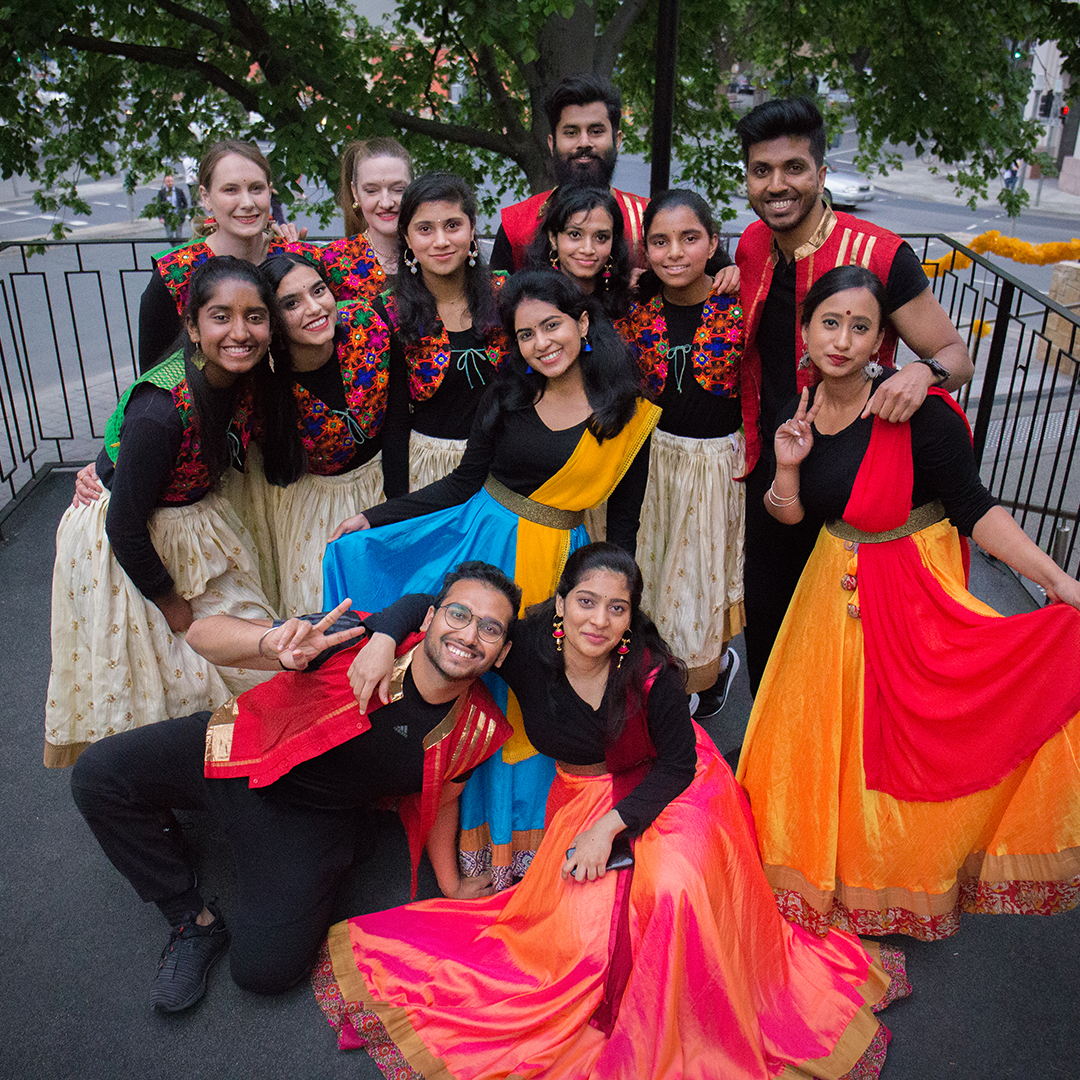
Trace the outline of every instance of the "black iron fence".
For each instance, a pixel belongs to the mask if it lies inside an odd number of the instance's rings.
[[[96,455],[107,420],[120,393],[137,374],[138,303],[161,240],[47,242],[43,253],[31,254],[32,244],[0,243],[0,407],[5,431],[0,450],[0,516],[42,470],[57,463],[86,461]],[[1080,568],[1080,551],[1076,539],[1080,494],[1078,373],[1080,369],[1080,313],[1053,301],[945,235],[909,236],[925,264],[956,251],[963,259],[963,269],[951,269],[931,279],[936,294],[965,339],[976,366],[976,377],[960,396],[972,423],[984,483],[1014,514],[1032,538],[1074,575]]]

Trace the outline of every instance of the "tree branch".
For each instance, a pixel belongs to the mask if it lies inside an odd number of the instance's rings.
[[[388,108],[386,114],[389,121],[398,127],[424,135],[436,140],[453,142],[474,148],[488,150],[511,159],[520,164],[515,148],[506,136],[477,127],[455,124],[418,117],[400,110]]]
[[[171,47],[149,46],[101,39],[63,30],[57,35],[57,46],[104,55],[110,55],[172,69],[196,72],[202,75],[212,84],[231,96],[248,111],[258,111],[260,107],[259,96],[248,87],[232,78],[215,66],[194,56],[190,51]]]
[[[227,27],[220,22],[182,5],[168,0],[154,0],[155,4],[164,12],[182,22],[197,26],[218,36],[225,36]]]
[[[512,142],[522,143],[528,136],[523,126],[514,100],[508,93],[492,54],[490,47],[485,45],[479,49],[477,60],[477,72],[489,92],[507,131],[508,136]]]
[[[606,79],[610,79],[627,33],[631,27],[647,6],[648,0],[623,0],[597,40],[594,62],[594,72]]]

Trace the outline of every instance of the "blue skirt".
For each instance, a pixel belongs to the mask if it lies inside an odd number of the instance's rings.
[[[329,609],[348,596],[360,610],[378,611],[410,592],[439,593],[445,574],[465,561],[479,559],[497,566],[510,577],[518,577],[516,563],[518,517],[482,489],[464,504],[387,525],[349,534],[328,545],[324,559],[324,606]],[[513,765],[506,763],[499,751],[473,772],[461,796],[461,831],[480,830],[486,822],[493,847],[505,853],[513,848],[512,861],[496,859],[494,870],[497,887],[505,887],[526,868],[543,829],[546,800],[555,772],[554,760],[539,754]],[[506,684],[491,672],[484,679],[500,707],[506,709],[508,694]],[[570,533],[570,552],[590,542],[584,526],[579,526]],[[484,857],[466,860],[466,871],[479,873],[488,867]],[[532,832],[533,839],[522,848],[521,835]]]

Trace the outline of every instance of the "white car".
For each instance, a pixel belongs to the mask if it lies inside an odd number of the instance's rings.
[[[826,160],[827,174],[825,184],[825,198],[832,206],[842,209],[852,208],[858,205],[872,201],[874,197],[874,188],[867,177],[856,173],[845,167]]]

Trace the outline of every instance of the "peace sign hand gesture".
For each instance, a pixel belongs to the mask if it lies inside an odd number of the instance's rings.
[[[360,637],[366,632],[362,625],[334,633],[325,632],[351,607],[351,599],[347,598],[314,624],[303,619],[291,618],[265,635],[259,651],[268,656],[276,656],[284,669],[302,671],[318,656],[329,649]]]
[[[813,445],[813,434],[811,425],[816,417],[822,401],[821,395],[817,395],[813,406],[807,408],[809,393],[808,389],[804,387],[795,416],[777,429],[774,442],[776,460],[778,466],[797,467],[806,459]]]

